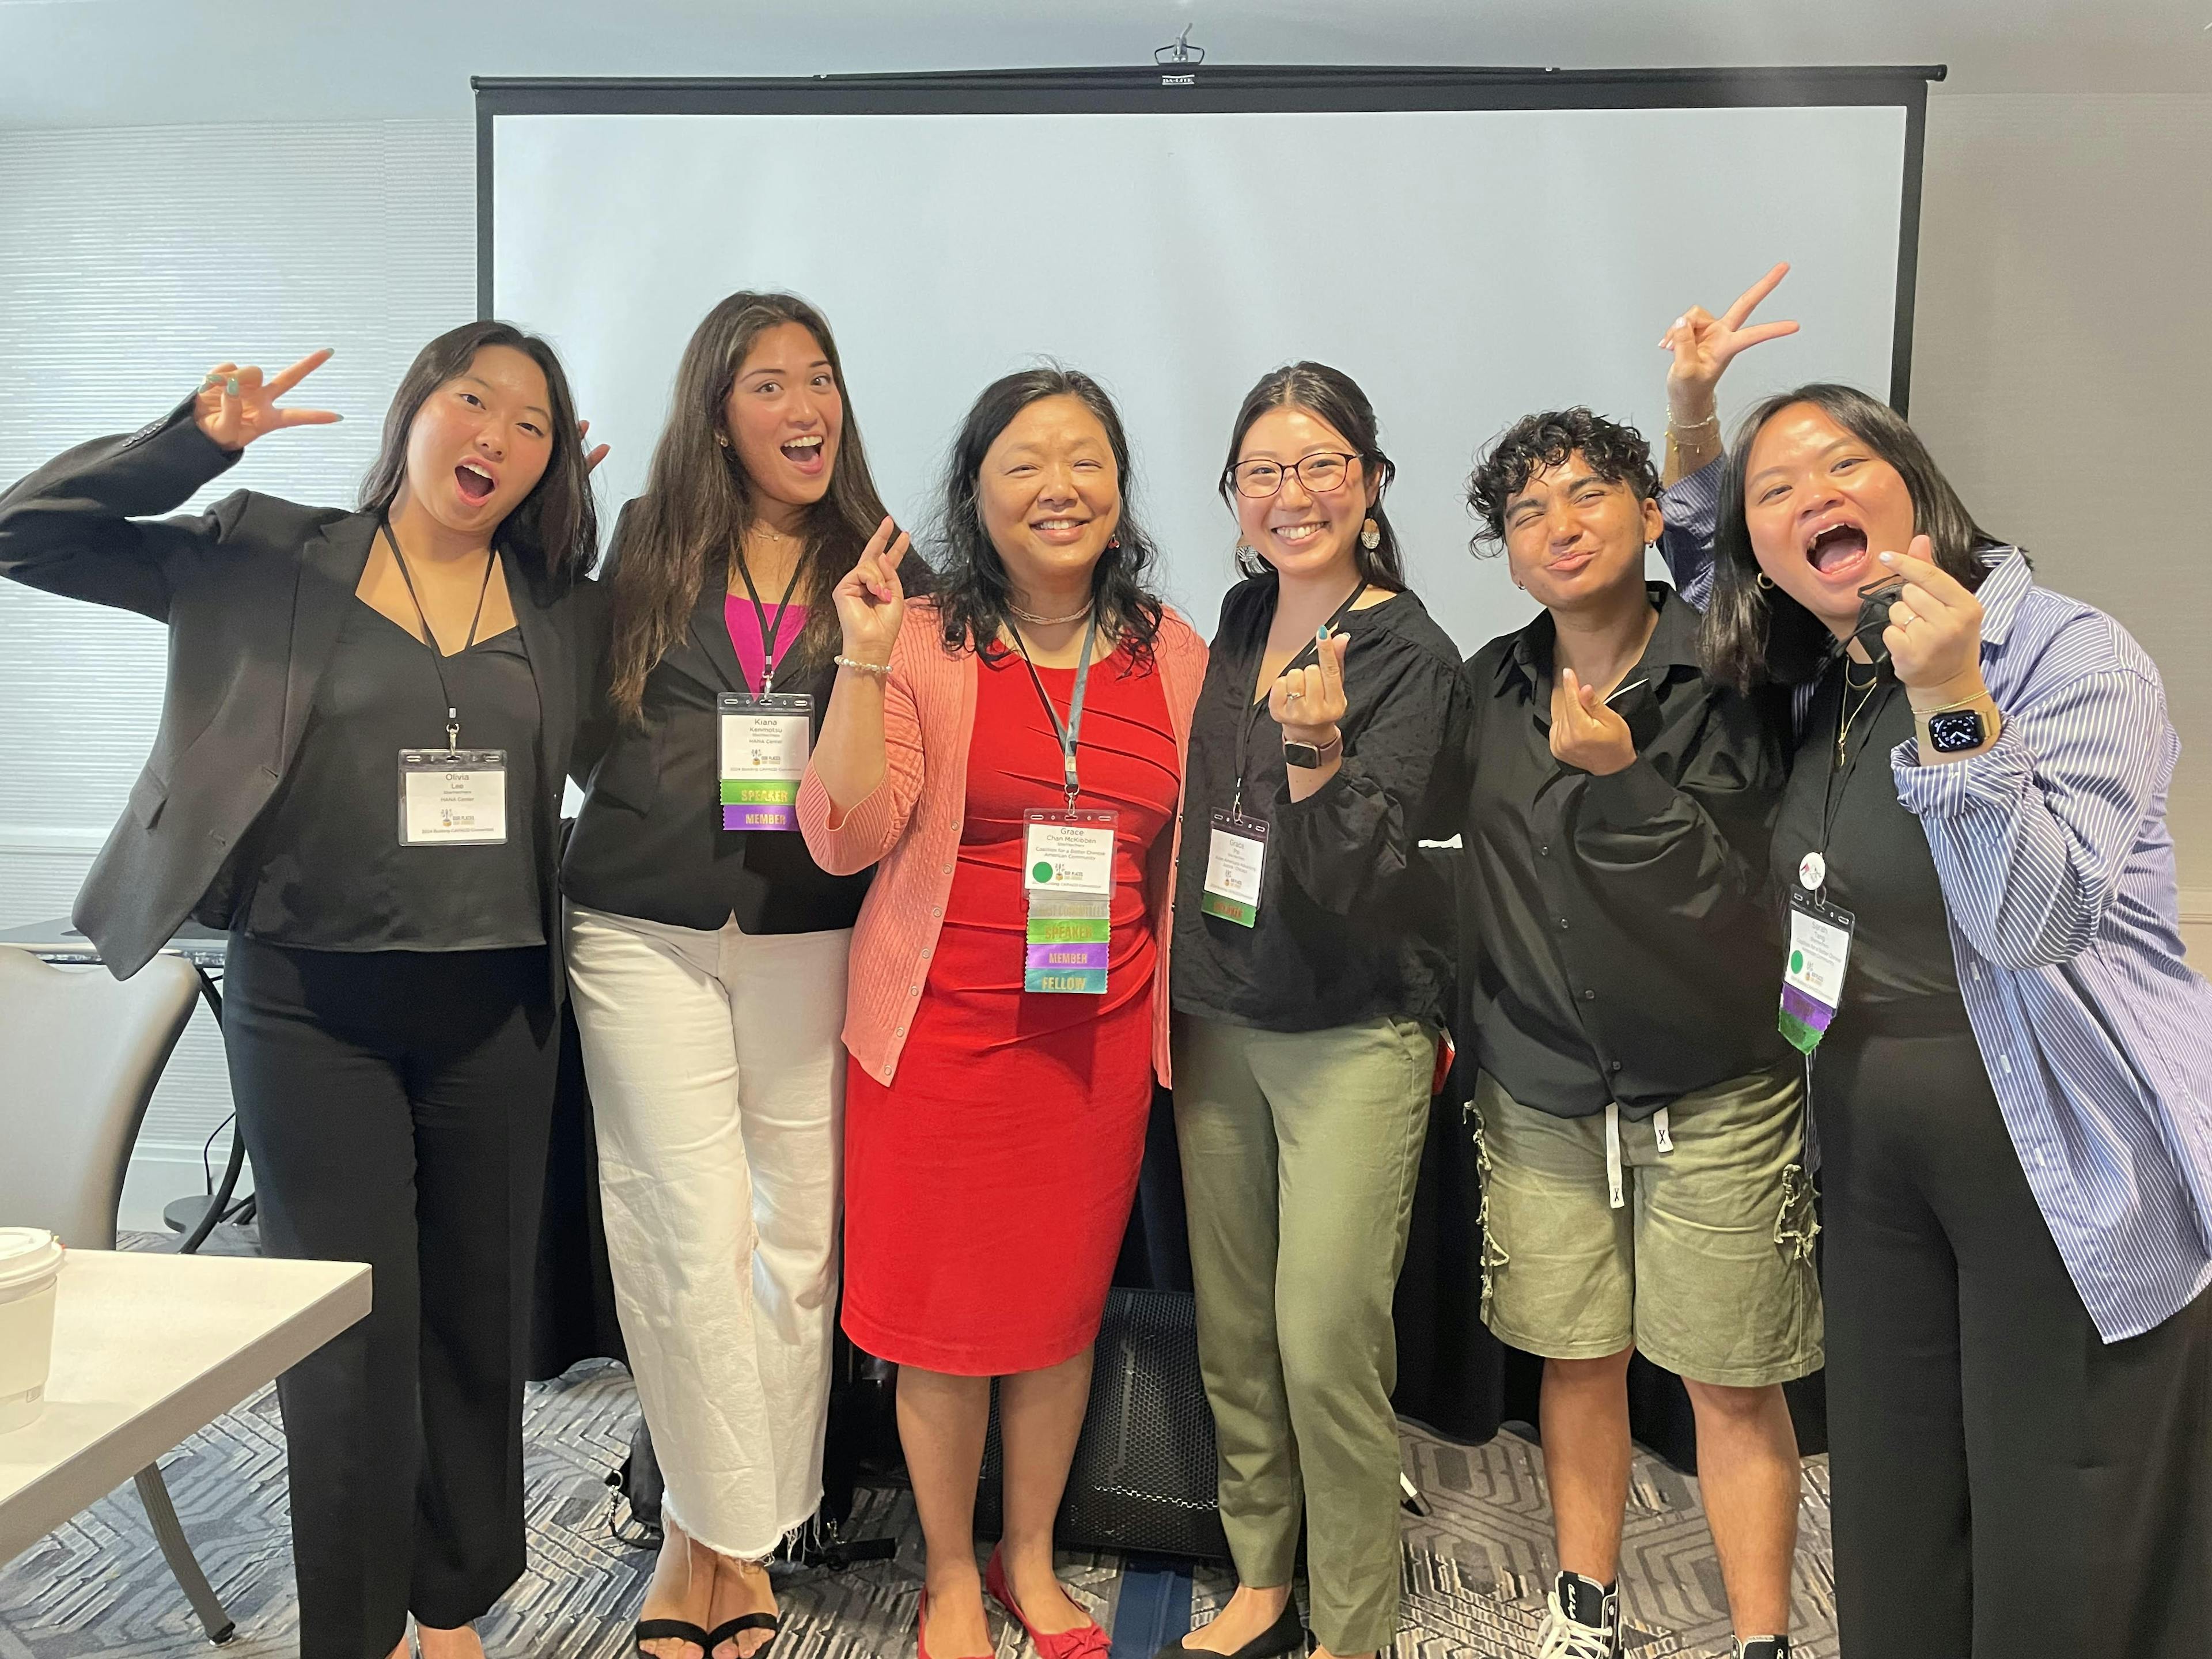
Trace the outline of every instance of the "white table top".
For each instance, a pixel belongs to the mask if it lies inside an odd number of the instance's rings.
[[[53,1359],[43,1414],[22,1429],[0,1434],[0,1562],[11,1559],[358,1321],[370,1310],[370,1270],[362,1264],[231,1257],[72,1250],[64,1261],[58,1287]]]

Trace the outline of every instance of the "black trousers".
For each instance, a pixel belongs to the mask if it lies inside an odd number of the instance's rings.
[[[1834,1561],[1844,1659],[2142,1659],[2212,1652],[2212,1291],[2145,1335],[2109,1345],[2100,1341],[2035,1203],[1962,1012],[1957,1029],[1919,1036],[1832,1036],[1814,1061],[1814,1095],[1824,1159],[1825,1264]]]
[[[532,1258],[558,1051],[543,951],[344,953],[282,949],[234,935],[227,963],[224,1028],[234,1097],[255,1176],[264,1252],[274,1256],[366,1261],[374,1268],[370,1316],[281,1377],[303,1659],[382,1659],[403,1636],[407,1613],[439,1628],[464,1625],[488,1611],[522,1571],[525,1557],[520,1419]]]

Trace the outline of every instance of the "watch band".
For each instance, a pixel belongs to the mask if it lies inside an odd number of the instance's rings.
[[[1285,739],[1283,745],[1285,764],[1305,769],[1316,769],[1340,750],[1342,739],[1340,732],[1324,744],[1316,745]]]

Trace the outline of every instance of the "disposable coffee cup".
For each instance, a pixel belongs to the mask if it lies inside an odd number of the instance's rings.
[[[21,1428],[34,1421],[41,1413],[51,1363],[56,1289],[64,1250],[49,1231],[25,1228],[0,1228],[0,1435]]]

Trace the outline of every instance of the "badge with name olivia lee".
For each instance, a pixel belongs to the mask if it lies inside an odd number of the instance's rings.
[[[401,843],[407,846],[502,844],[507,841],[506,793],[507,750],[478,749],[400,750],[398,759],[398,827]]]
[[[1255,927],[1261,893],[1268,825],[1231,811],[1217,810],[1211,814],[1211,833],[1200,912],[1249,927]]]
[[[1840,1006],[1855,925],[1852,915],[1826,903],[1806,890],[1790,893],[1790,936],[1778,1019],[1778,1029],[1793,1047],[1809,1055],[1820,1043]]]
[[[725,693],[718,697],[720,798],[723,830],[796,830],[795,800],[810,757],[813,699],[808,695]]]
[[[1033,809],[1024,813],[1024,883],[1028,905],[1024,989],[1030,992],[1103,995],[1108,988],[1116,813],[1110,811],[1050,811]]]

